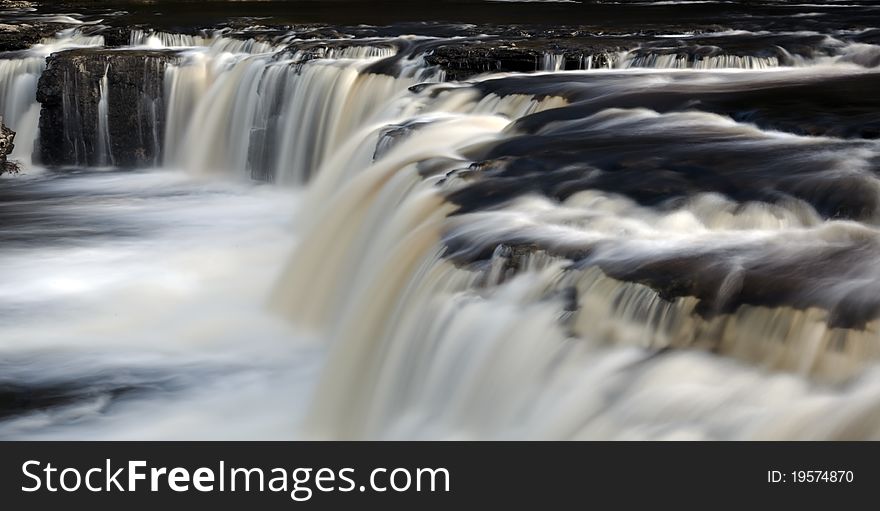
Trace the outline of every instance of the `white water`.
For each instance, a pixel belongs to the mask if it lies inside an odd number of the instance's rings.
[[[758,70],[782,67],[803,67],[822,66],[843,63],[852,63],[867,67],[875,67],[880,65],[880,46],[862,43],[849,43],[826,35],[820,48],[814,49],[812,54],[793,54],[778,46],[772,48],[777,55],[760,56],[728,54],[716,47],[710,48],[719,54],[703,55],[696,53],[690,55],[682,48],[673,47],[653,49],[649,47],[632,49],[616,52],[604,52],[593,54],[583,54],[579,56],[577,70],[606,69],[633,69],[640,68],[672,70],[677,69],[710,70],[735,69]],[[540,65],[536,66],[539,71],[559,71],[565,69],[565,54],[545,52]],[[724,33],[714,33],[712,37],[721,37]],[[737,32],[731,35],[742,35]],[[803,35],[816,35],[808,33]]]
[[[36,100],[37,83],[45,67],[45,58],[51,53],[65,49],[103,45],[103,36],[84,36],[74,28],[58,32],[55,38],[47,39],[28,50],[14,54],[11,58],[0,58],[0,117],[16,131],[16,149],[12,156],[26,166],[30,165],[35,142],[38,136],[38,124],[40,107]]]
[[[0,259],[0,349],[4,353],[0,384],[76,386],[76,382],[88,382],[85,396],[69,405],[21,416],[1,423],[0,437],[7,438],[276,438],[293,438],[319,357],[313,343],[294,335],[286,324],[263,310],[266,296],[294,239],[287,226],[297,203],[297,193],[267,186],[194,182],[179,173],[152,172],[140,174],[107,172],[54,178],[51,174],[14,177],[17,185],[42,194],[39,209],[23,205],[26,211],[9,233],[24,241],[6,245]],[[130,395],[112,398],[112,389],[134,387]]]
[[[152,48],[196,47],[197,46],[209,46],[216,38],[220,34],[202,35],[192,35],[150,31],[145,31],[141,29],[135,29],[131,31],[129,45],[137,47],[144,46]]]
[[[879,355],[876,325],[848,342],[849,353],[824,352],[830,333],[821,313],[763,309],[745,310],[727,322],[727,333],[693,324],[692,301],[668,305],[640,286],[615,282],[595,270],[568,274],[565,262],[535,255],[512,281],[499,270],[505,256],[497,253],[490,268],[478,271],[458,269],[438,257],[444,250],[439,238],[442,230],[460,231],[477,242],[498,229],[524,233],[530,230],[558,240],[639,235],[621,252],[675,250],[669,243],[714,244],[797,234],[805,226],[831,232],[846,226],[823,226],[809,207],[737,209],[710,195],[664,217],[612,196],[583,193],[562,204],[525,200],[497,211],[443,219],[448,211],[430,185],[450,169],[466,166],[457,150],[500,135],[505,119],[466,114],[438,121],[403,140],[383,158],[324,200],[278,286],[274,303],[298,324],[322,332],[331,348],[303,431],[309,438],[651,438],[655,439],[782,438],[877,438],[880,368],[872,361],[855,382],[838,387],[802,376],[814,371],[841,375]],[[700,333],[722,341],[724,358],[706,353],[693,341],[677,344],[676,335]],[[554,290],[565,289],[574,278],[581,307],[569,320]],[[435,179],[414,180],[413,160],[437,161]],[[653,357],[651,347],[677,345],[694,348]],[[766,372],[765,367],[798,371]]]
[[[703,69],[707,70],[730,69],[762,69],[778,67],[782,65],[778,57],[763,57],[744,55],[689,56],[684,54],[672,53],[643,52],[635,50],[614,53],[603,53],[579,56],[578,70],[587,70],[599,68],[618,69],[648,68],[655,69]],[[540,71],[558,71],[563,69],[565,64],[564,55],[552,54],[548,53],[544,55]],[[803,65],[811,65],[815,62],[805,59],[801,59]]]
[[[542,64],[540,68],[543,71],[559,71],[564,69],[565,65],[565,56],[562,54],[545,53],[542,60]]]
[[[777,67],[781,65],[778,57],[761,57],[745,55],[741,56],[736,55],[696,56],[690,57],[684,54],[670,53],[642,53],[636,50],[622,52],[581,55],[578,60],[578,70],[588,70],[597,68],[620,69],[645,68],[658,69],[705,69],[709,70],[728,69],[763,69]],[[545,53],[537,70],[554,72],[565,69],[565,55],[561,54]]]
[[[266,52],[250,53],[216,43],[206,48],[189,51],[181,65],[166,68],[166,96],[169,118],[166,134],[166,166],[183,168],[196,173],[220,173],[261,178],[285,184],[303,184],[337,146],[368,121],[388,99],[418,82],[440,79],[416,59],[405,64],[396,76],[391,76],[361,72],[367,67],[395,54],[391,47],[357,46],[326,52],[322,58],[303,62],[303,55],[276,48]],[[316,119],[316,123],[302,123],[301,119]]]
[[[17,133],[17,141],[16,148],[12,156],[26,163],[30,162],[33,149],[33,145],[37,135],[39,112],[39,105],[35,99],[38,80],[44,66],[44,59],[37,57],[32,58],[10,59],[0,60],[0,98],[2,98],[2,109],[0,115],[8,126],[14,126]]]
[[[97,149],[99,166],[109,166],[114,164],[110,142],[109,123],[109,83],[107,74],[109,69],[109,63],[99,84],[99,97],[97,113],[97,132],[98,140]]]

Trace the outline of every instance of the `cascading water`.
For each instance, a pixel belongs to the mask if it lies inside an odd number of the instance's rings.
[[[99,90],[99,96],[97,114],[97,133],[98,139],[97,144],[98,164],[102,166],[113,165],[113,158],[111,149],[109,127],[109,89],[107,73],[109,68],[108,64],[100,81]]]
[[[40,106],[36,99],[37,84],[40,76],[45,68],[45,59],[50,53],[66,49],[99,46],[104,43],[103,36],[85,36],[76,29],[67,29],[59,32],[55,38],[47,39],[28,50],[0,57],[0,114],[8,125],[14,126],[18,133],[15,157],[29,166],[34,148],[34,144],[38,136],[38,122],[40,111]]]
[[[321,194],[318,220],[311,224],[278,287],[274,304],[300,324],[325,332],[332,346],[307,424],[307,434],[322,438],[560,438],[713,438],[717,437],[782,438],[794,434],[789,413],[809,413],[810,421],[832,409],[846,411],[806,435],[873,435],[876,427],[861,411],[880,391],[872,375],[834,396],[821,386],[801,386],[796,376],[763,377],[759,369],[744,369],[686,351],[657,356],[655,349],[688,348],[715,352],[764,367],[841,381],[874,365],[880,353],[874,319],[864,327],[837,325],[820,308],[775,307],[745,296],[767,261],[775,261],[780,276],[811,263],[796,255],[804,245],[819,253],[861,242],[868,232],[844,222],[825,222],[804,199],[775,205],[737,204],[710,192],[661,214],[614,193],[601,193],[602,170],[571,167],[574,161],[590,161],[589,151],[538,178],[515,171],[508,179],[500,171],[516,163],[500,159],[498,170],[475,168],[467,154],[492,154],[492,147],[530,148],[528,137],[514,146],[518,131],[502,117],[483,118],[474,105],[482,99],[466,89],[445,89],[422,91],[422,112],[435,102],[440,110],[460,112],[453,118],[410,120],[416,127],[378,161],[328,197],[317,181],[311,191]],[[796,147],[817,157],[812,166],[865,165],[876,156],[874,144],[764,131],[711,114],[671,114],[609,109],[587,118],[589,129],[570,121],[578,140],[598,136],[621,141],[642,129],[690,140],[681,130],[714,136],[754,155],[758,146],[767,156],[753,162],[756,173]],[[647,280],[626,275],[659,264],[670,265],[664,278],[689,279],[698,266],[689,259],[705,251],[715,251],[719,285],[711,290],[717,311],[739,300],[742,306],[712,317],[702,310],[709,298],[677,297]],[[678,410],[683,415],[662,424],[618,414],[603,393],[638,400],[649,388],[658,401],[652,409]],[[564,140],[566,111],[583,104],[573,99],[518,112],[512,118],[555,120],[556,140]],[[676,370],[688,375],[693,363],[715,373],[691,394],[676,396]],[[841,276],[839,292],[825,295],[824,310],[845,307],[857,280],[876,274],[867,266],[850,286]],[[736,430],[737,417],[761,403],[777,408],[752,429]],[[792,72],[787,77],[754,75],[744,79],[755,87],[814,80],[813,74]],[[625,74],[628,86],[615,85],[622,97],[660,76]],[[806,279],[789,293],[788,302],[810,301],[812,284]],[[840,168],[838,180],[858,179],[874,190],[880,185],[870,174],[852,174]],[[559,203],[540,182],[575,188]],[[527,79],[516,76],[479,84],[495,91]],[[703,74],[687,76],[693,91],[712,86]],[[739,382],[722,397],[713,393],[731,376]],[[605,97],[602,87],[588,80],[590,95]],[[712,411],[733,394],[727,413]],[[691,399],[705,400],[706,408],[687,409]],[[481,196],[480,187],[509,196]],[[318,177],[337,172],[328,164]],[[465,130],[482,129],[480,137]],[[847,75],[846,67],[831,76]]]
[[[546,71],[559,71],[565,68],[565,56],[560,54],[545,53],[542,60],[541,70]]]
[[[215,43],[205,49],[187,52],[182,63],[166,68],[166,97],[168,102],[169,124],[166,134],[166,166],[185,168],[198,173],[223,172],[291,184],[303,184],[330,152],[374,115],[386,99],[419,82],[439,79],[437,75],[416,59],[406,62],[392,75],[364,72],[371,66],[396,54],[393,47],[355,46],[306,55],[280,47],[245,50]],[[300,119],[316,119],[315,123],[301,123]]]
[[[216,38],[209,35],[194,35],[147,31],[140,29],[135,29],[130,32],[129,45],[136,47],[144,46],[152,48],[196,47],[201,46],[209,46]]]
[[[0,211],[14,219],[0,263],[0,392],[23,404],[0,412],[0,436],[12,438],[205,438],[234,438],[477,439],[752,439],[877,438],[880,433],[880,275],[871,263],[880,249],[880,193],[876,85],[879,77],[869,32],[820,37],[812,33],[765,34],[740,32],[662,36],[618,50],[610,43],[594,51],[525,51],[512,64],[538,73],[490,73],[497,62],[478,62],[464,79],[445,80],[470,64],[455,57],[494,42],[476,33],[465,37],[377,36],[372,26],[366,36],[308,39],[302,31],[248,38],[227,29],[188,35],[134,29],[127,47],[63,53],[65,47],[101,45],[100,39],[57,40],[49,71],[59,74],[64,91],[42,90],[44,118],[60,115],[63,137],[64,155],[79,171],[20,177]],[[37,140],[37,83],[49,51],[39,46],[0,60],[0,111],[23,140]],[[115,167],[156,167],[132,173]]]
[[[571,70],[648,68],[653,69],[702,69],[706,70],[733,69],[767,69],[781,67],[803,67],[850,62],[873,68],[879,63],[880,49],[879,45],[844,40],[846,34],[839,34],[840,38],[807,31],[783,34],[791,40],[780,41],[784,46],[764,40],[769,37],[781,37],[762,32],[737,31],[730,33],[723,33],[664,37],[641,46],[615,51],[591,52],[575,49],[564,52],[545,52],[536,70],[549,71]],[[744,38],[743,44],[752,45],[759,44],[756,54],[730,52],[724,48],[732,37]],[[573,61],[567,65],[566,60]]]
[[[3,107],[0,115],[6,123],[15,127],[19,133],[18,137],[21,141],[16,152],[15,156],[29,162],[37,132],[37,122],[39,114],[39,105],[35,99],[37,81],[44,67],[44,59],[37,57],[27,58],[5,59],[0,60],[0,95]]]

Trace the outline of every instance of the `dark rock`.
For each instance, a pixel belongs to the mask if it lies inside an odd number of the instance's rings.
[[[631,39],[627,41],[611,38],[599,38],[588,35],[578,37],[556,38],[533,37],[530,33],[524,38],[459,41],[438,43],[426,57],[426,63],[444,68],[448,80],[463,80],[479,74],[490,72],[532,72],[542,70],[544,57],[548,54],[561,56],[563,63],[562,70],[581,70],[586,57],[593,57],[593,67],[606,67],[610,54],[630,48],[636,43]]]
[[[148,51],[79,49],[54,54],[47,59],[47,67],[38,84],[37,99],[42,105],[38,157],[47,166],[86,165],[110,165],[122,167],[142,167],[157,163],[161,156],[161,134],[164,130],[163,82],[165,65],[176,60],[176,54],[166,51]],[[101,83],[106,75],[107,124],[99,119],[99,109],[102,98]]]
[[[53,35],[64,27],[58,24],[36,23],[18,23],[12,24],[4,23],[0,23],[0,52],[17,51],[26,49]]]
[[[106,48],[107,47],[112,48],[125,46],[129,44],[131,39],[131,30],[123,27],[109,27],[99,32],[104,38]]]
[[[8,154],[10,154],[14,149],[14,140],[16,133],[4,124],[1,116],[0,118],[0,161],[5,162]]]
[[[506,45],[454,45],[442,46],[434,50],[433,54],[427,56],[426,61],[432,65],[438,65],[446,71],[447,79],[454,80],[462,80],[478,74],[490,72],[531,72],[538,69],[540,61],[543,57],[543,52],[527,48],[519,48]]]
[[[3,122],[2,117],[0,117],[0,174],[7,172],[17,172],[17,165],[13,162],[7,161],[7,157],[14,149],[14,141],[16,133],[5,125]]]

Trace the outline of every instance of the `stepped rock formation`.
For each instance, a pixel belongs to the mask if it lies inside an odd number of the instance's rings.
[[[114,165],[124,167],[142,167],[159,162],[165,113],[162,95],[165,65],[177,59],[172,52],[160,51],[90,50],[65,51],[53,54],[47,60],[47,67],[40,79],[36,97],[42,106],[39,125],[41,134],[38,152],[43,163],[50,166],[79,165]]]

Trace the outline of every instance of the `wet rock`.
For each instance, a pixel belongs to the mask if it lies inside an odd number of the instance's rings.
[[[14,150],[14,140],[16,133],[4,124],[2,118],[0,118],[0,161],[6,161],[6,157]]]
[[[109,27],[99,32],[104,38],[105,46],[109,48],[121,47],[129,44],[131,39],[131,30],[126,27]]]
[[[447,78],[453,80],[462,80],[478,74],[493,72],[532,72],[539,68],[539,60],[543,58],[543,53],[535,50],[507,45],[492,46],[486,45],[451,45],[437,48],[434,53],[426,57],[428,64],[441,66],[446,72]]]
[[[56,24],[38,23],[0,23],[0,52],[17,51],[26,49],[53,35],[64,27]]]
[[[16,133],[3,123],[2,117],[0,117],[0,174],[17,171],[17,165],[13,162],[7,160],[7,156],[14,150],[14,141]]]
[[[470,41],[438,44],[426,58],[426,63],[439,66],[445,70],[448,80],[463,80],[479,74],[491,72],[531,72],[543,70],[545,66],[544,58],[549,55],[557,56],[561,61],[560,70],[575,70],[584,68],[588,59],[592,60],[591,67],[608,67],[611,63],[612,55],[634,45],[633,41],[623,41],[613,38],[600,39],[592,36],[572,37],[561,39],[529,38],[509,39],[505,38],[492,41]]]
[[[176,61],[176,53],[166,51],[148,51],[79,49],[54,54],[47,59],[47,67],[38,84],[37,99],[41,104],[39,148],[37,152],[43,164],[50,166],[108,165],[129,168],[156,164],[161,159],[161,141],[165,120],[163,97],[164,70],[168,63]]]

